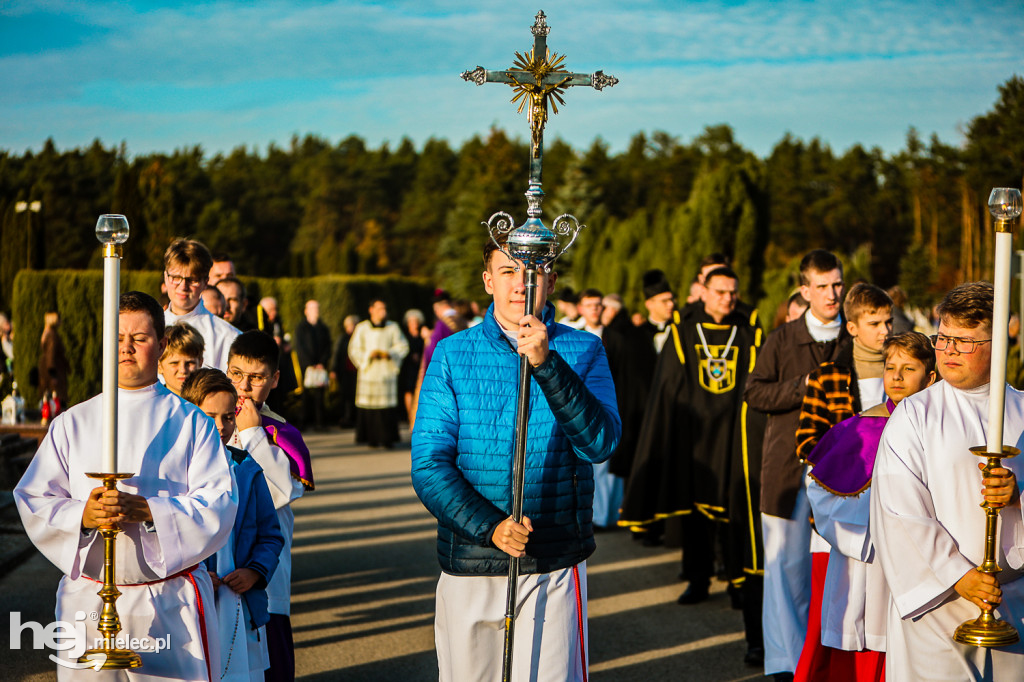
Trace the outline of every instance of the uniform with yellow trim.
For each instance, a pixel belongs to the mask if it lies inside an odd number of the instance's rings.
[[[620,525],[642,526],[663,518],[695,515],[721,523],[743,521],[756,507],[756,500],[748,501],[750,491],[758,487],[758,480],[750,477],[759,471],[760,438],[752,449],[758,456],[753,463],[744,460],[745,411],[743,407],[743,390],[762,336],[755,312],[748,317],[734,311],[717,324],[702,308],[690,307],[675,315],[668,341],[660,354],[622,510]],[[730,577],[741,577],[743,564],[756,567],[754,552],[742,550],[750,536],[740,528],[741,539],[734,539],[731,531],[724,538]],[[702,525],[684,523],[684,547],[703,544],[705,550],[689,558],[709,567],[712,561],[710,537],[694,538],[693,533],[713,533],[715,529],[699,530]]]

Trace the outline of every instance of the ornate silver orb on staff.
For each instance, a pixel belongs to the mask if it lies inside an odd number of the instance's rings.
[[[1022,199],[1020,190],[1009,188],[994,188],[991,193],[988,204],[990,212],[996,220],[993,321],[988,424],[986,445],[969,448],[973,454],[987,458],[983,475],[988,476],[992,469],[1000,467],[1002,459],[1016,456],[1021,453],[1016,448],[1003,445],[1003,428],[1008,340],[1010,281],[1013,233],[1011,224],[1022,213]],[[1019,641],[1019,634],[1010,623],[996,618],[992,609],[983,610],[978,618],[961,624],[952,637],[958,643],[982,647],[999,647],[1011,645]],[[985,510],[986,524],[984,559],[978,571],[994,576],[1001,570],[996,561],[996,535],[998,523],[999,507],[984,501],[980,506]]]
[[[121,246],[129,237],[129,225],[124,215],[106,214],[99,217],[95,229],[97,238],[103,246],[104,270],[102,360],[102,404],[103,424],[101,450],[104,472],[86,473],[89,478],[99,479],[107,490],[115,490],[117,481],[131,478],[135,474],[118,472],[117,459],[117,441],[119,297]],[[103,604],[97,628],[103,635],[104,646],[87,650],[78,660],[79,663],[99,663],[97,670],[117,670],[141,667],[142,663],[140,656],[132,650],[115,647],[115,636],[122,629],[115,602],[121,594],[116,585],[115,572],[116,538],[121,529],[117,524],[109,524],[97,529],[103,539],[104,547],[103,585],[99,593]]]
[[[528,206],[526,223],[516,228],[513,217],[505,212],[497,212],[484,224],[496,246],[511,260],[522,264],[525,292],[525,315],[533,315],[535,311],[538,270],[549,271],[551,264],[571,246],[583,225],[571,214],[562,214],[553,220],[553,229],[549,229],[541,219],[542,187],[543,132],[548,116],[548,106],[558,114],[557,104],[565,104],[562,95],[567,87],[586,86],[601,90],[615,85],[619,80],[598,70],[594,74],[571,73],[563,69],[564,55],[548,52],[546,41],[550,30],[543,11],[539,11],[531,28],[535,44],[528,54],[515,53],[515,66],[509,69],[490,71],[481,67],[462,73],[462,78],[480,85],[489,82],[508,84],[516,92],[511,102],[519,104],[519,114],[528,106],[528,120],[531,130],[531,155],[529,185],[526,194]],[[523,518],[523,495],[531,368],[526,356],[520,356],[519,384],[512,465],[512,517],[518,524]],[[509,562],[505,623],[502,681],[511,681],[513,644],[520,562],[513,556]],[[501,246],[496,237],[508,234],[506,248]],[[569,238],[563,246],[559,235]]]

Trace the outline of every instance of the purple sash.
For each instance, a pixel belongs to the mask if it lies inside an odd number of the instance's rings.
[[[832,427],[820,440],[807,459],[812,467],[810,476],[828,491],[840,496],[851,496],[858,495],[870,486],[874,463],[882,433],[887,422],[887,417],[876,417],[857,415]],[[886,404],[890,412],[895,405],[888,400]]]
[[[261,415],[262,425],[266,431],[271,442],[281,448],[289,456],[291,474],[304,485],[305,490],[314,490],[313,474],[310,453],[300,433],[295,427],[288,424],[271,418],[265,415]]]

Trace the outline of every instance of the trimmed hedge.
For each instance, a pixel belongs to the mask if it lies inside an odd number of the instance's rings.
[[[44,314],[55,310],[61,318],[60,332],[71,365],[68,376],[69,403],[75,404],[98,394],[101,389],[101,350],[103,274],[101,270],[60,270],[38,271],[22,270],[14,280],[12,310],[15,333],[15,377],[28,406],[34,406],[40,398],[38,389],[30,384],[30,372],[37,366]],[[390,319],[399,320],[406,309],[418,308],[430,318],[433,287],[423,280],[390,275],[375,276],[326,275],[306,278],[241,278],[252,301],[256,301],[265,296],[277,298],[280,317],[289,333],[302,318],[305,301],[314,298],[320,302],[321,318],[330,329],[333,342],[341,331],[344,317],[355,313],[365,320],[371,297],[381,297],[388,303]],[[160,297],[161,272],[121,270],[121,291],[138,290]]]

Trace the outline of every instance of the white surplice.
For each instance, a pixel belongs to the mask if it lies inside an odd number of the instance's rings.
[[[290,615],[291,565],[291,553],[294,529],[294,513],[290,505],[292,501],[302,496],[304,492],[303,484],[291,474],[290,457],[278,446],[271,442],[262,426],[258,426],[239,431],[235,431],[229,444],[235,447],[246,450],[262,468],[274,504],[284,540],[284,544],[280,553],[278,566],[267,586],[268,611],[273,614]],[[283,418],[269,410],[265,404],[260,409],[260,414],[284,422]]]
[[[979,608],[954,592],[954,583],[981,563],[984,556],[985,514],[982,508],[980,461],[968,448],[986,445],[989,386],[964,392],[942,381],[900,402],[890,418],[881,439],[872,477],[871,538],[891,592],[888,620],[886,673],[888,680],[1024,680],[1024,642],[997,649],[960,645],[950,639],[958,625],[979,615]],[[1003,599],[995,613],[1024,633],[1024,582],[1019,571],[1009,568],[1004,549],[996,548]],[[1024,395],[1007,385],[1003,443],[1013,444],[1024,429]],[[1018,507],[1002,513],[1003,537],[1020,537],[1024,520]],[[1014,471],[1018,481],[1024,480],[1023,458],[1004,459],[1003,466]]]
[[[205,307],[201,299],[197,306],[191,311],[182,315],[178,315],[171,312],[169,307],[164,310],[165,316],[165,324],[169,326],[180,322],[187,323],[198,331],[204,340],[204,351],[203,366],[227,371],[230,347],[235,339],[241,332],[227,321],[210,313]]]
[[[224,544],[231,531],[237,505],[227,455],[212,420],[159,383],[139,390],[119,390],[118,469],[134,476],[117,484],[119,489],[148,498],[153,524],[125,523],[116,541],[116,581],[122,593],[116,604],[123,627],[118,637],[151,639],[169,637],[169,649],[159,652],[139,651],[144,667],[127,673],[58,668],[59,679],[108,680],[207,680],[207,659],[214,672],[220,663],[212,583],[201,562]],[[64,573],[57,591],[56,620],[73,622],[76,612],[98,613],[103,605],[98,593],[103,569],[103,541],[98,531],[83,532],[81,525],[86,499],[99,482],[85,474],[103,471],[101,451],[102,400],[99,395],[56,417],[14,494],[26,531],[39,550]],[[85,617],[89,649],[100,636],[95,619]],[[197,591],[202,603],[209,648],[203,652]],[[169,578],[197,564],[200,568],[186,575]]]
[[[402,361],[409,351],[408,343],[399,326],[395,322],[387,321],[380,327],[375,326],[367,319],[356,325],[349,343],[348,352],[351,361],[358,371],[355,403],[357,407],[365,409],[380,409],[396,407],[398,403],[397,381]],[[373,352],[382,351],[388,354],[388,358],[372,358]]]
[[[808,481],[807,491],[817,531],[831,546],[821,608],[821,643],[826,646],[849,651],[885,651],[886,625],[889,593],[881,567],[874,559],[874,550],[869,531],[871,488],[856,496],[840,496],[827,491],[811,477]]]

